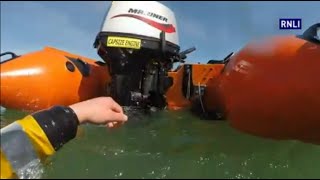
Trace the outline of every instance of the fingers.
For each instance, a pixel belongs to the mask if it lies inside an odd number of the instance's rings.
[[[107,122],[107,127],[110,128],[114,127],[114,123],[113,122],[109,122],[108,124]]]
[[[116,102],[114,100],[111,106],[111,109],[116,112],[121,113],[123,113],[123,111],[122,107]]]
[[[108,122],[106,126],[109,128],[117,128],[121,126],[121,124],[122,126],[124,122],[109,122],[109,124]]]
[[[108,113],[107,122],[109,121],[116,122],[122,122],[127,121],[128,118],[125,114],[121,113],[117,113],[113,111],[110,111],[110,113]]]

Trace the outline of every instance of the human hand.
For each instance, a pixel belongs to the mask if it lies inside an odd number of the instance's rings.
[[[79,120],[80,125],[81,124],[86,123],[90,123],[100,125],[105,125],[110,128],[115,127],[121,125],[125,122],[126,122],[128,118],[123,112],[123,110],[121,106],[110,97],[97,97],[99,98],[95,98],[77,103],[69,106],[76,114]]]

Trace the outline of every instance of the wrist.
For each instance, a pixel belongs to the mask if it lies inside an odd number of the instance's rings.
[[[73,112],[73,114],[77,117],[78,123],[79,124],[84,124],[86,122],[87,118],[84,112],[80,110],[80,107],[79,109],[76,103],[75,105],[71,105],[67,107]]]
[[[75,120],[78,126],[80,123],[78,116],[74,110],[70,107],[66,106],[59,106],[56,108],[60,108],[63,109],[66,114],[66,117],[67,115],[69,119],[74,119],[74,122]]]

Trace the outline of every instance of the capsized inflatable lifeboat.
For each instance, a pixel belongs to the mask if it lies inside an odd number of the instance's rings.
[[[1,63],[1,106],[16,109],[34,111],[49,107],[57,104],[67,105],[94,97],[101,96],[110,96],[123,106],[133,106],[145,109],[157,108],[174,110],[184,108],[189,108],[211,119],[227,118],[232,126],[242,131],[260,136],[278,139],[297,139],[312,142],[320,142],[320,133],[316,133],[320,127],[319,109],[320,105],[319,92],[320,78],[317,71],[320,64],[319,35],[319,23],[312,26],[301,36],[281,36],[271,37],[250,43],[235,54],[231,53],[222,60],[212,60],[202,64],[191,64],[185,63],[188,54],[195,50],[195,47],[180,52],[177,24],[174,14],[169,8],[157,2],[152,1],[140,2],[132,2],[114,1],[111,5],[94,42],[94,47],[103,61],[97,61],[51,47],[46,47],[42,50],[18,56],[11,52],[0,54],[13,56],[6,61]],[[177,69],[173,69],[174,62],[180,64]]]

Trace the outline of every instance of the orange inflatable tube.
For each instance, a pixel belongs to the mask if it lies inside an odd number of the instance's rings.
[[[106,84],[111,80],[106,66],[100,65],[93,60],[49,47],[47,47],[42,50],[24,55],[8,61],[1,64],[1,105],[7,108],[17,109],[30,111],[34,111],[52,106],[57,104],[62,105],[67,105],[94,97],[101,96],[105,93]]]
[[[228,119],[233,127],[241,131],[255,135],[265,137],[276,139],[297,139],[307,142],[320,143],[320,81],[319,69],[320,65],[320,44],[295,36],[281,36],[267,39],[249,44],[232,57],[221,77],[219,84],[220,96],[224,98],[224,101]]]

